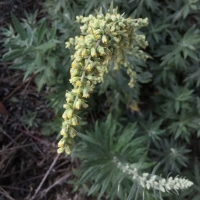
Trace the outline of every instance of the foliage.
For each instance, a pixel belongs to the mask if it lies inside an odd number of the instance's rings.
[[[142,194],[144,199],[145,189],[153,188],[155,196],[161,196],[161,192],[182,189],[189,187],[192,183],[189,181],[177,178],[173,181],[172,177],[165,179],[155,175],[156,168],[150,173],[144,173],[140,175],[142,171],[146,170],[151,167],[154,163],[145,161],[146,157],[145,151],[147,151],[147,146],[145,148],[146,136],[137,136],[138,127],[136,123],[126,125],[125,127],[114,119],[110,114],[106,120],[100,123],[96,122],[95,125],[95,129],[90,131],[86,131],[86,135],[78,132],[78,135],[82,140],[77,146],[73,152],[73,156],[78,158],[82,161],[81,174],[77,174],[79,178],[75,185],[79,186],[89,181],[90,185],[86,195],[96,194],[98,191],[98,199],[101,199],[102,195],[107,191],[107,195],[106,198],[111,199],[115,199],[116,196],[120,199],[132,199],[133,196],[141,198]],[[172,157],[178,159],[184,166],[184,156],[178,155],[179,151],[182,153],[187,153],[187,150],[183,151],[180,147],[179,149],[173,149],[173,152],[177,152],[172,155]],[[184,186],[184,181],[186,181],[186,185]],[[177,163],[175,159],[173,163]],[[98,174],[94,176],[95,172]]]
[[[116,195],[121,199],[125,199],[130,190],[132,185],[126,174],[124,174],[119,168],[117,163],[121,162],[125,164],[130,161],[133,165],[137,166],[141,155],[146,149],[144,146],[145,136],[135,137],[137,129],[137,124],[130,124],[125,127],[112,118],[110,114],[106,121],[101,123],[95,122],[95,130],[87,131],[87,135],[78,132],[78,136],[82,138],[82,140],[77,146],[72,153],[72,155],[81,159],[82,163],[82,168],[81,170],[83,174],[77,183],[79,186],[89,180],[92,184],[89,190],[87,195],[94,194],[98,191],[100,192],[98,198],[99,200],[105,192],[105,191],[109,191],[107,198],[112,200]],[[141,167],[142,170],[150,166],[150,162],[149,164],[145,162]],[[93,175],[98,172],[97,176]]]
[[[166,0],[162,1],[152,0],[119,0],[114,1],[114,5],[119,7],[119,12],[124,14],[125,18],[148,18],[149,24],[137,33],[144,34],[149,45],[145,52],[149,57],[146,62],[136,59],[134,54],[129,55],[128,59],[137,76],[134,88],[129,88],[128,83],[129,79],[124,70],[116,71],[112,70],[113,64],[110,68],[109,73],[105,75],[104,82],[96,87],[88,102],[89,107],[79,114],[85,125],[80,129],[83,134],[78,133],[80,137],[76,139],[76,145],[72,154],[74,158],[79,157],[82,162],[82,167],[73,171],[78,177],[86,177],[88,172],[88,179],[73,180],[75,188],[85,189],[88,195],[98,195],[110,198],[116,194],[116,199],[134,199],[137,195],[137,188],[132,179],[113,164],[114,156],[123,163],[140,163],[139,177],[142,177],[141,173],[145,172],[152,173],[151,165],[160,162],[156,174],[162,174],[162,177],[167,177],[171,172],[175,177],[178,172],[181,177],[187,176],[195,185],[188,190],[181,191],[180,196],[154,193],[149,190],[144,191],[145,199],[163,198],[168,199],[196,200],[200,197],[199,184],[199,164],[200,143],[199,139],[200,133],[199,129],[200,105],[200,79],[199,75],[200,53],[199,55],[200,42],[199,38],[200,22],[199,14],[200,0],[178,0],[172,1]],[[40,91],[45,90],[49,92],[50,105],[59,116],[62,111],[65,91],[71,89],[69,82],[70,54],[74,53],[64,48],[64,44],[69,38],[79,34],[78,24],[75,22],[76,16],[94,14],[96,9],[102,8],[106,12],[111,2],[110,0],[101,1],[97,0],[87,1],[78,0],[74,1],[54,0],[47,0],[42,3],[43,12],[49,13],[42,19],[38,19],[36,15],[26,15],[26,19],[19,22],[13,15],[13,24],[2,30],[5,39],[3,40],[4,52],[3,60],[12,62],[11,67],[17,70],[25,70],[25,79],[34,73],[35,81]],[[107,176],[111,179],[105,178],[111,168],[120,175],[114,176]],[[101,121],[112,112],[112,120],[107,124]],[[139,160],[145,150],[147,153],[144,160]],[[143,190],[138,190],[138,195],[143,195]],[[96,119],[100,121],[94,129]],[[115,181],[123,179],[120,183]],[[101,173],[96,173],[97,168]],[[143,137],[142,141],[136,141]],[[119,183],[119,191],[117,187]],[[141,148],[144,148],[142,153]]]

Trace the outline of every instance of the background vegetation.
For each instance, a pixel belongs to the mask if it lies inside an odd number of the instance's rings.
[[[151,172],[158,162],[156,174],[166,177],[169,175],[186,177],[194,182],[194,186],[187,190],[181,191],[179,196],[172,194],[164,194],[162,199],[200,200],[200,169],[199,165],[200,143],[200,38],[200,0],[177,0],[173,1],[165,0],[120,0],[114,1],[114,5],[119,7],[119,12],[127,17],[138,18],[148,18],[150,24],[140,30],[145,35],[149,45],[145,51],[149,58],[145,63],[131,55],[129,59],[137,74],[137,81],[133,89],[128,86],[129,78],[124,71],[110,71],[105,77],[104,83],[97,86],[89,101],[89,107],[81,112],[82,122],[74,149],[70,158],[63,155],[58,158],[56,154],[56,145],[61,125],[65,90],[72,89],[69,80],[70,58],[71,52],[65,48],[65,43],[69,38],[79,34],[79,25],[75,20],[75,16],[94,14],[96,9],[101,7],[105,13],[109,7],[111,0],[93,0],[89,1],[77,0],[46,0],[40,4],[35,1],[10,0],[1,3],[2,10],[1,17],[1,55],[0,82],[1,86],[0,91],[0,130],[3,134],[0,138],[1,152],[1,158],[0,194],[3,199],[93,199],[135,199],[137,193],[132,179],[116,166],[115,158],[125,165],[137,166],[141,172]],[[158,194],[150,190],[145,192],[145,199],[154,199]],[[47,172],[51,172],[40,187],[38,192],[38,186]],[[48,170],[53,161],[54,166]]]

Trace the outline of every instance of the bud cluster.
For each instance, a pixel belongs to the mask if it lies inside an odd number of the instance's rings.
[[[147,19],[136,19],[134,20],[130,18],[126,19],[121,15],[117,13],[117,9],[112,9],[105,15],[99,13],[96,17],[90,14],[88,17],[78,16],[77,21],[83,24],[80,28],[81,30],[81,36],[69,39],[66,43],[66,48],[73,47],[75,48],[75,53],[71,58],[73,59],[70,71],[71,76],[70,81],[74,88],[70,91],[66,91],[66,103],[63,107],[66,109],[63,114],[64,121],[62,125],[62,129],[60,133],[63,137],[58,144],[58,153],[65,152],[70,155],[71,147],[74,143],[73,139],[77,133],[73,126],[79,125],[80,119],[76,114],[81,107],[86,108],[87,106],[85,99],[89,97],[95,85],[103,81],[104,73],[108,73],[109,62],[114,61],[114,69],[118,69],[121,65],[125,66],[130,77],[130,87],[133,87],[136,76],[136,73],[131,68],[126,56],[134,52],[134,56],[139,57],[143,59],[147,58],[143,51],[139,50],[139,47],[145,48],[148,44],[145,40],[145,36],[136,34],[136,30],[147,25],[148,21]]]
[[[132,176],[132,179],[138,182],[141,187],[145,189],[152,189],[157,190],[163,192],[167,192],[174,191],[178,192],[178,190],[181,190],[186,189],[192,186],[193,184],[194,183],[184,178],[179,178],[178,176],[174,178],[172,177],[170,177],[166,179],[156,175],[154,175],[147,173],[143,173],[141,177],[141,175],[139,175],[138,169],[126,163],[124,166],[121,162],[118,162],[118,166],[123,172],[128,174],[128,175]],[[115,161],[116,163],[116,159],[115,157]]]

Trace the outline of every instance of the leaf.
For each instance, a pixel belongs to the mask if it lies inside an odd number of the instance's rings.
[[[38,30],[38,36],[37,34],[38,44],[40,44],[41,43],[47,30],[46,23],[45,19],[41,24]]]
[[[92,167],[88,169],[83,173],[83,174],[80,180],[78,181],[79,185],[83,184],[84,183],[93,176],[94,176],[94,174],[100,169],[98,167],[94,168]]]
[[[137,192],[138,188],[138,184],[136,182],[134,183],[133,184],[133,185],[128,196],[127,200],[133,200],[133,197],[136,192]]]
[[[36,47],[35,49],[38,50],[46,51],[55,47],[56,44],[60,42],[56,40],[51,39],[53,40],[49,40],[48,42],[44,43],[43,44]]]
[[[153,169],[154,170],[150,173],[153,175],[155,175],[155,174],[158,169],[160,165],[160,161]]]
[[[107,176],[108,177],[104,179],[106,180],[103,181],[102,187],[99,194],[98,199],[100,199],[105,192],[108,187],[110,183],[113,172],[112,170],[111,173],[111,174]]]
[[[95,185],[94,183],[88,192],[87,196],[88,196],[95,193],[100,189],[101,185],[96,183]]]
[[[1,60],[6,61],[13,60],[19,57],[20,56],[24,55],[23,52],[24,54],[24,49],[16,49],[12,50],[8,52],[3,55],[3,59]]]
[[[180,108],[180,104],[179,101],[175,101],[175,108],[176,114],[178,112]]]
[[[100,144],[96,142],[93,138],[78,132],[77,135],[83,139],[89,142],[94,144],[98,145]]]
[[[16,30],[19,34],[21,39],[24,40],[28,37],[27,34],[26,30],[25,30],[19,21],[13,13],[11,14],[12,20],[12,21]]]
[[[56,36],[57,27],[57,23],[55,22],[52,26],[52,28],[50,32],[49,39],[54,39]]]
[[[183,11],[183,18],[185,19],[189,13],[189,11],[190,11],[188,6],[187,5]]]

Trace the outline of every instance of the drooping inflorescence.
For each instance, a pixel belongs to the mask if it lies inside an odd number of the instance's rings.
[[[64,120],[60,134],[62,135],[62,139],[58,142],[58,153],[67,152],[65,153],[70,154],[76,132],[74,126],[78,125],[81,119],[77,116],[77,112],[81,107],[85,108],[88,106],[85,99],[89,97],[96,84],[102,82],[104,74],[108,72],[110,62],[114,63],[114,69],[118,69],[122,66],[126,67],[130,78],[129,86],[133,87],[135,82],[136,74],[132,69],[127,57],[127,55],[133,55],[137,58],[141,58],[145,60],[147,57],[141,49],[140,51],[140,47],[145,48],[147,45],[144,35],[138,35],[135,30],[147,25],[148,21],[147,19],[137,19],[125,18],[121,15],[117,13],[117,9],[110,9],[106,15],[100,14],[96,16],[90,15],[86,17],[81,16],[77,17],[77,21],[83,24],[80,28],[81,30],[81,36],[69,39],[66,43],[66,48],[73,47],[75,48],[75,53],[71,58],[73,59],[70,72],[71,76],[70,81],[74,88],[70,91],[66,91],[66,102],[63,106],[65,110],[62,116]]]

